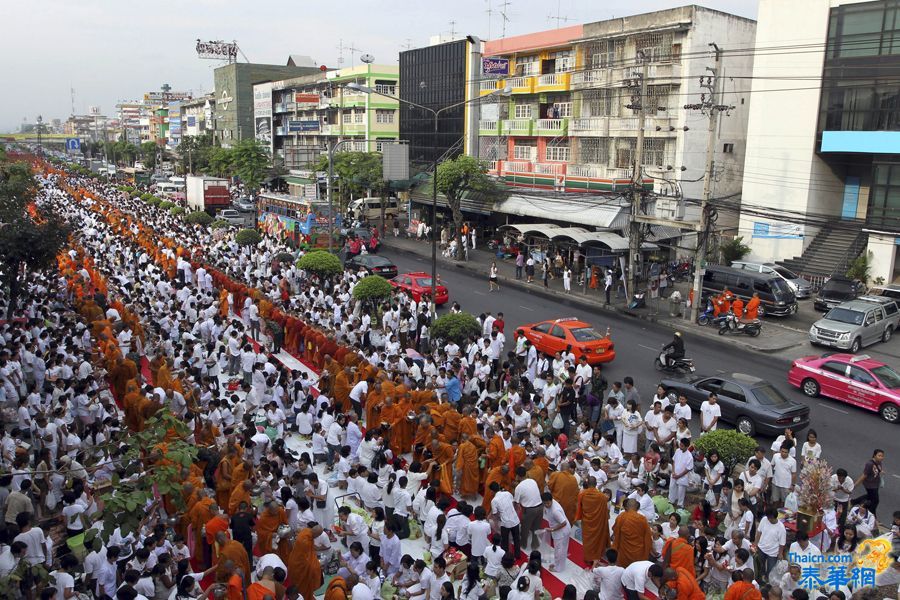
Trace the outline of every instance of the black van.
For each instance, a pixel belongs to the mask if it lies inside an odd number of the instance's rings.
[[[726,287],[736,296],[747,302],[752,296],[754,292],[758,293],[760,301],[759,315],[787,316],[797,312],[798,307],[794,293],[785,280],[771,275],[718,265],[707,265],[703,279],[702,294],[704,298],[714,295],[720,295]]]

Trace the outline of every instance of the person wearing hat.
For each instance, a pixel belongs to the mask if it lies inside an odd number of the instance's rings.
[[[666,366],[670,367],[676,359],[685,357],[684,342],[680,331],[675,331],[672,342],[671,342],[663,347],[663,353],[671,349],[671,352],[666,354]]]

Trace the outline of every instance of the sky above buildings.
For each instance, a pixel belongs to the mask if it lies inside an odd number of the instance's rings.
[[[173,91],[190,91],[197,95],[213,90],[213,68],[224,63],[196,58],[196,39],[237,41],[246,58],[255,63],[285,64],[289,54],[309,55],[318,64],[333,67],[358,65],[360,53],[372,54],[378,63],[395,64],[402,49],[427,45],[431,35],[476,35],[484,39],[501,38],[504,22],[507,36],[643,13],[688,4],[667,0],[353,0],[314,2],[307,0],[159,0],[149,3],[126,0],[33,0],[29,2],[3,1],[5,32],[0,38],[0,78],[5,92],[0,95],[0,132],[16,131],[24,119],[32,123],[40,113],[46,122],[54,118],[66,119],[72,112],[72,88],[75,114],[86,114],[90,106],[98,106],[103,114],[113,115],[118,101],[141,99],[144,93],[169,83]],[[706,0],[697,4],[755,19],[756,0]],[[342,65],[339,61],[341,43],[344,47]]]

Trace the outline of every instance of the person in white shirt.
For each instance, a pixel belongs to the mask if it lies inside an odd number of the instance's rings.
[[[668,495],[668,500],[677,506],[683,507],[690,474],[693,469],[693,456],[689,450],[689,440],[683,439],[679,441],[679,448],[675,452],[673,457],[671,482]]]
[[[788,454],[792,445],[787,441],[780,447],[778,455],[777,453],[772,460],[773,477],[772,482],[772,502],[777,506],[782,505],[788,494],[796,483],[797,465],[796,460]]]
[[[763,561],[763,574],[766,578],[778,561],[782,558],[786,539],[786,530],[783,524],[778,519],[777,509],[773,507],[766,510],[766,518],[760,520],[756,535],[755,546]]]
[[[352,512],[348,506],[340,506],[338,513],[342,529],[338,535],[346,538],[348,545],[358,541],[363,548],[367,547],[369,539],[368,534],[368,528],[362,516]]]
[[[820,556],[822,553],[820,549],[809,540],[808,532],[803,531],[798,531],[795,537],[795,541],[790,545],[788,552],[788,560],[792,561],[794,556]]]
[[[691,407],[687,403],[687,397],[683,394],[678,395],[678,401],[673,408],[673,412],[676,419],[684,418],[686,422],[690,423],[692,415]]]
[[[636,599],[645,595],[648,582],[655,586],[655,590],[651,588],[650,591],[655,591],[661,589],[666,581],[664,578],[664,571],[662,566],[650,561],[637,561],[632,563],[623,570],[621,577],[621,582],[627,597]]]
[[[527,477],[527,471],[523,465],[516,468],[516,477],[518,481],[514,493],[514,501],[522,510],[520,529],[521,538],[523,542],[523,546],[527,546],[529,541],[533,550],[538,550],[540,543],[537,537],[537,531],[541,528],[541,524],[544,513],[544,502],[542,498],[540,488],[535,480]]]
[[[486,510],[481,506],[476,506],[473,512],[474,516],[474,520],[470,521],[465,525],[470,542],[470,553],[474,561],[483,565],[485,560],[485,554],[490,544],[491,530],[490,524],[486,519]]]
[[[501,490],[499,483],[495,481],[490,484],[491,491],[494,492],[494,497],[491,501],[491,512],[499,522],[501,531],[501,546],[505,549],[509,549],[509,537],[512,536],[514,548],[514,556],[518,556],[521,549],[520,530],[519,531],[520,522],[518,514],[515,508],[513,495],[509,492],[505,490]]]
[[[562,506],[553,497],[551,493],[545,492],[542,496],[544,512],[543,517],[547,522],[545,541],[549,546],[551,539],[554,551],[553,560],[547,570],[561,573],[565,568],[571,532],[571,527]]]
[[[716,393],[710,392],[708,399],[701,404],[701,432],[713,431],[716,429],[718,421],[721,416],[721,409],[718,403],[718,398]]]
[[[635,489],[629,494],[628,499],[633,499],[639,502],[639,512],[645,516],[650,524],[656,521],[657,515],[654,503],[648,492],[648,485],[642,482],[635,485]]]
[[[598,590],[599,600],[622,600],[622,576],[625,570],[624,568],[616,565],[618,553],[615,549],[609,548],[605,551],[606,566],[598,561],[592,569],[592,573],[594,588]]]
[[[835,508],[838,512],[838,524],[841,529],[846,521],[850,497],[855,487],[853,479],[849,477],[847,471],[839,467],[831,477],[830,483],[834,496],[834,504]]]

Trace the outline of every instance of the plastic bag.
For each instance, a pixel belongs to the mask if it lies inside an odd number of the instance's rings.
[[[798,509],[798,505],[797,494],[792,490],[786,497],[784,503],[784,508],[794,513],[796,513]]]
[[[413,540],[418,539],[422,537],[422,530],[421,526],[417,520],[410,518],[409,521],[409,539]]]
[[[561,416],[560,412],[557,412],[551,424],[554,429],[561,432],[564,428],[564,422]]]
[[[778,560],[775,565],[771,571],[768,575],[769,581],[780,581],[782,577],[788,570],[789,565],[787,560]]]

